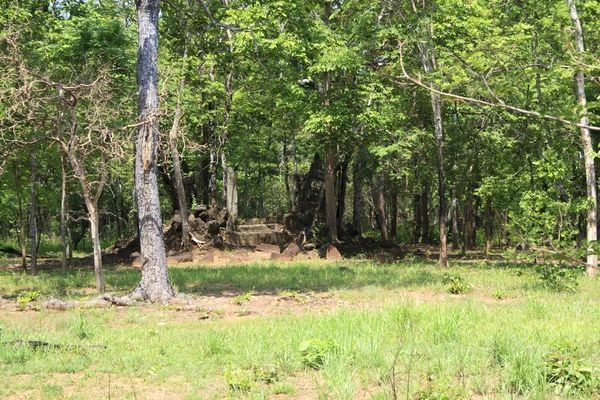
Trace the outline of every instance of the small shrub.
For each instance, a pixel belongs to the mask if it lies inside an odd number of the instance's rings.
[[[491,294],[497,300],[502,300],[506,298],[506,293],[502,290],[497,290]]]
[[[267,384],[273,384],[279,380],[279,369],[275,366],[260,367],[255,365],[251,370],[245,369],[237,369],[233,370],[229,369],[225,372],[224,377],[227,382],[229,387],[232,391],[244,393],[248,392],[254,388],[256,382],[259,382]]]
[[[262,382],[268,384],[272,384],[278,381],[280,377],[279,369],[275,366],[271,366],[263,367],[253,366],[252,372],[253,372],[254,381],[258,382]]]
[[[244,304],[249,302],[254,294],[253,290],[244,294],[236,296],[233,300],[236,305],[244,305]]]
[[[77,337],[81,339],[87,339],[91,337],[91,332],[90,325],[86,317],[80,312],[78,316],[74,318],[73,330]]]
[[[338,346],[333,341],[329,340],[323,341],[325,340],[314,338],[312,339],[306,340],[301,343],[299,349],[301,356],[302,363],[307,367],[318,370],[324,364],[327,354],[334,352]]]
[[[448,285],[448,291],[452,294],[464,294],[473,289],[472,285],[466,283],[463,278],[459,275],[453,275],[446,273],[443,279],[443,283]]]
[[[583,360],[574,356],[578,348],[571,346],[558,347],[555,352],[549,354],[545,363],[546,371],[546,381],[554,389],[555,393],[565,395],[574,391],[589,391],[595,389],[598,385],[598,371]]]
[[[232,391],[245,393],[250,391],[254,387],[254,383],[253,376],[250,371],[239,369],[234,370],[229,370],[225,372],[224,377],[229,387]]]
[[[559,292],[567,292],[572,293],[576,292],[579,284],[579,279],[580,271],[577,269],[564,267],[564,266],[553,264],[548,264],[539,267],[536,269],[542,286],[552,291]]]
[[[27,291],[29,292],[20,293],[17,298],[17,302],[20,304],[26,304],[36,300],[40,297],[40,293],[36,291]]]

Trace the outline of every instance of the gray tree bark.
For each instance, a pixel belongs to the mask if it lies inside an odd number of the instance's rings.
[[[101,154],[100,172],[101,176],[99,183],[96,189],[96,193],[92,195],[91,186],[84,168],[78,159],[74,150],[74,144],[75,136],[73,135],[69,144],[62,142],[63,150],[73,169],[76,177],[79,180],[84,200],[88,214],[88,220],[90,224],[90,231],[93,249],[94,266],[96,286],[98,292],[102,293],[106,290],[103,276],[101,250],[101,245],[99,233],[99,214],[98,203],[106,181],[106,168],[105,153]]]
[[[88,210],[88,219],[90,223],[90,232],[92,241],[96,286],[99,293],[105,292],[105,286],[102,267],[102,255],[99,231],[99,217],[97,205],[97,201],[92,205],[92,201],[86,200],[86,207]]]
[[[446,220],[445,187],[443,161],[443,130],[441,106],[441,99],[439,94],[431,92],[431,101],[434,120],[434,126],[438,173],[438,211],[440,243],[439,265],[443,267],[449,266],[447,251]],[[436,67],[434,51],[433,47],[423,43],[419,43],[419,48],[421,52],[421,61],[426,73],[430,72]],[[430,40],[432,39],[430,31],[428,33]]]
[[[163,226],[160,209],[157,175],[158,121],[157,114],[159,102],[158,93],[158,23],[159,9],[158,0],[136,0],[138,31],[138,51],[137,78],[139,94],[138,120],[142,123],[139,128],[136,148],[135,171],[135,195],[139,218],[139,231],[142,262],[142,272],[141,281],[133,293],[150,302],[167,302],[176,294],[169,280],[163,234]]]
[[[587,239],[588,243],[595,242],[597,238],[597,191],[593,144],[589,129],[585,128],[581,128],[581,135],[584,153],[584,160],[585,164],[587,196],[590,203],[587,216]],[[574,31],[577,53],[584,53],[585,47],[582,27],[574,0],[567,0]],[[586,106],[587,102],[585,90],[585,78],[583,70],[578,70],[575,76],[576,84],[576,92],[579,106],[581,107],[581,114],[580,123],[587,126],[589,122],[586,116],[587,110]],[[591,254],[587,256],[587,275],[592,278],[598,274],[598,256]],[[591,246],[587,250],[594,251]]]
[[[226,226],[227,232],[233,232],[235,229],[235,222],[237,217],[238,211],[238,203],[237,180],[235,171],[231,167],[227,166],[224,169],[224,175],[226,175],[224,191],[226,194],[226,209],[229,215]]]

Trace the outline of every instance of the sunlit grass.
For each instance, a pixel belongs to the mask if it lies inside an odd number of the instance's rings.
[[[554,293],[542,287],[532,267],[508,265],[466,264],[443,270],[429,263],[402,263],[386,265],[350,261],[338,264],[261,264],[215,268],[171,268],[171,277],[175,286],[184,293],[216,295],[223,291],[238,293],[292,290],[323,292],[357,306],[332,309],[327,313],[227,319],[200,319],[200,313],[177,311],[156,306],[118,309],[25,312],[0,311],[0,397],[25,393],[34,398],[88,398],[92,387],[95,398],[153,398],[152,393],[165,393],[178,398],[269,398],[276,393],[286,399],[308,393],[310,398],[392,398],[394,384],[398,397],[423,399],[488,398],[552,398],[553,390],[546,381],[545,363],[549,354],[557,348],[577,348],[577,357],[591,366],[600,365],[600,319],[599,282],[581,277],[578,293]],[[45,272],[37,277],[5,272],[0,275],[0,293],[6,298],[34,288],[45,296],[60,294],[71,297],[91,296],[88,289],[95,287],[91,271]],[[306,367],[299,349],[302,342],[314,338],[333,343],[318,371]],[[137,284],[140,272],[130,269],[108,269],[105,276],[110,289],[125,294]],[[444,273],[459,275],[474,288],[466,295],[450,295],[443,281]],[[41,340],[61,347],[36,349],[13,345],[19,340]],[[231,381],[249,379],[249,390],[241,394],[232,389],[225,376]],[[258,371],[276,371],[276,382],[267,384],[255,377]],[[577,399],[595,397],[593,389],[569,394]],[[100,344],[108,346],[104,351],[94,347]],[[493,296],[501,290],[503,299]]]

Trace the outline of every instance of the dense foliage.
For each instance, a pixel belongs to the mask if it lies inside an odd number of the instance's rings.
[[[282,0],[163,0],[161,4],[159,57],[161,101],[160,122],[162,136],[160,170],[163,214],[166,219],[179,208],[168,135],[174,125],[188,207],[221,204],[223,169],[230,166],[237,176],[240,219],[281,215],[293,209],[295,175],[307,172],[316,152],[323,159],[334,148],[338,218],[358,231],[390,229],[390,239],[406,243],[438,242],[438,165],[431,95],[426,87],[440,91],[443,128],[445,199],[449,237],[455,246],[470,248],[488,242],[501,245],[533,244],[580,245],[586,241],[587,213],[594,200],[588,196],[580,130],[576,126],[584,112],[592,126],[598,125],[600,4],[593,0],[576,2],[588,50],[578,52],[567,0],[526,0],[521,2],[444,0],[417,3],[407,0],[355,0],[294,2]],[[33,167],[37,201],[36,217],[43,241],[60,236],[61,166],[66,167],[69,226],[73,237],[86,235],[86,226],[77,218],[88,215],[80,185],[82,172],[93,194],[99,189],[100,233],[106,245],[135,234],[133,195],[133,135],[137,116],[135,3],[121,0],[0,1],[0,145],[3,154],[0,199],[0,224],[4,241],[16,242],[29,235],[28,215]],[[574,76],[583,71],[588,105],[578,105]],[[70,148],[83,169],[77,172],[64,156]],[[563,119],[563,123],[521,112],[514,108]],[[592,130],[593,149],[597,149],[597,131]]]

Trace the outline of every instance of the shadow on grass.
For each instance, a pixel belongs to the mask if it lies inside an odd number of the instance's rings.
[[[425,264],[402,263],[381,265],[377,264],[345,262],[343,266],[329,263],[315,264],[292,263],[286,264],[258,264],[225,266],[217,268],[200,266],[192,268],[170,267],[169,272],[172,283],[179,292],[191,294],[231,295],[231,293],[252,291],[273,292],[287,290],[320,292],[339,289],[350,289],[370,286],[388,289],[426,287],[441,284],[444,272],[431,265]],[[20,292],[37,291],[44,295],[53,295],[62,297],[85,296],[93,296],[95,287],[93,271],[86,270],[76,271],[45,271],[34,277],[19,273],[1,273],[4,279],[0,283],[0,292],[6,298],[16,297]],[[126,293],[132,291],[140,281],[140,271],[136,269],[106,268],[104,273],[108,292]]]
[[[259,264],[247,266],[232,266],[215,269],[211,268],[182,269],[172,268],[170,271],[172,282],[178,290],[185,293],[220,294],[224,292],[239,291],[243,292],[253,290],[267,292],[274,292],[282,290],[314,291],[319,292],[338,289],[348,289],[372,286],[390,289],[406,287],[417,287],[431,285],[441,282],[442,275],[435,274],[422,267],[417,269],[395,264],[387,266],[358,266],[354,265],[341,267],[326,264],[317,266],[298,264],[280,266]]]

